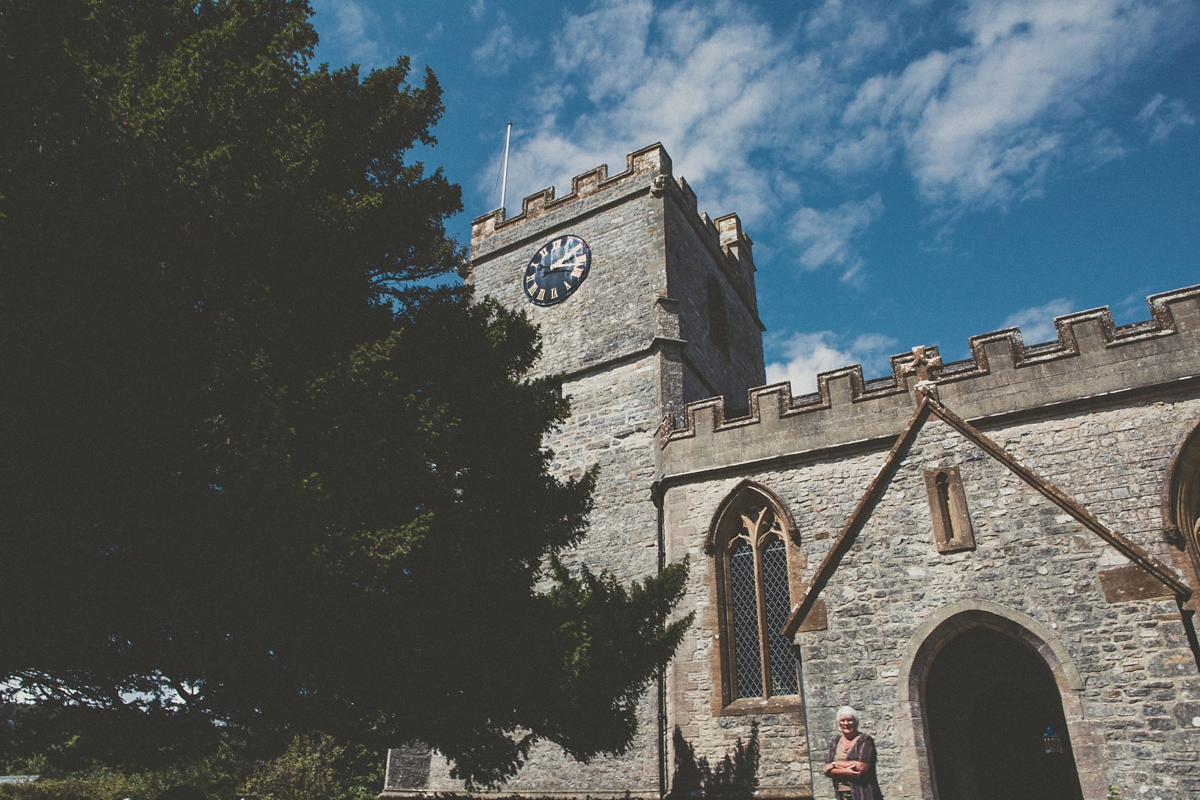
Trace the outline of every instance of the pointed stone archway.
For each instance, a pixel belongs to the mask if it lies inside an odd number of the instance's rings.
[[[934,781],[939,800],[1083,800],[1059,691],[1048,667],[1039,654],[1018,638],[981,624],[954,635],[932,660],[922,695]],[[1063,752],[1047,754],[1043,734],[1053,731]]]
[[[1073,759],[1078,782],[1065,763],[1046,773],[1042,783],[1060,781],[1070,788],[1057,788],[1056,797],[1104,797],[1109,783],[1103,759],[1103,730],[1083,718],[1081,679],[1060,640],[1049,629],[1022,613],[983,599],[967,599],[942,608],[917,629],[902,660],[898,677],[896,732],[902,761],[897,793],[902,797],[926,800],[966,800],[972,790],[971,781],[1002,767],[1005,759],[1032,757],[1026,741],[1024,754],[1007,746],[1015,736],[1028,737],[1030,724],[1065,726],[1063,739]],[[979,726],[982,721],[972,718],[991,709],[1004,709],[1005,722],[989,731],[995,741],[958,742],[963,731],[946,728]],[[1012,681],[988,680],[988,661],[970,655],[979,647],[993,657],[1001,651],[1015,670]],[[978,746],[999,743],[1008,751],[989,755]],[[973,669],[978,686],[971,686]],[[1065,779],[1052,776],[1067,772]],[[1055,709],[1054,695],[1061,699]],[[935,694],[931,705],[930,687]]]
[[[1200,585],[1200,421],[1196,421],[1176,450],[1168,466],[1161,510],[1163,523],[1164,537],[1171,546],[1171,553],[1176,567],[1188,577],[1189,584],[1194,588]],[[1200,592],[1183,603],[1185,608],[1194,611],[1200,608]],[[1195,654],[1200,662],[1200,650]]]

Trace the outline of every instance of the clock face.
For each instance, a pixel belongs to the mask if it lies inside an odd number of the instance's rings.
[[[591,257],[590,249],[584,240],[574,235],[563,235],[552,240],[540,248],[531,260],[523,276],[524,291],[532,303],[541,306],[549,306],[563,301],[581,285],[588,275]]]

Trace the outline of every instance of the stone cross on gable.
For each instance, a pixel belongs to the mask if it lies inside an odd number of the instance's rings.
[[[904,365],[901,369],[900,376],[915,375],[917,379],[914,389],[918,396],[925,394],[931,395],[934,400],[938,400],[937,387],[933,379],[933,370],[942,368],[942,360],[940,356],[928,357],[925,346],[917,346],[912,348],[912,361]]]

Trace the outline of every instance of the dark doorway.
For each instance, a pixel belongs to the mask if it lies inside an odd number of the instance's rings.
[[[1067,731],[1059,691],[1049,667],[1034,650],[1011,636],[986,627],[974,627],[958,635],[936,655],[927,676],[924,700],[930,742],[929,747],[939,800],[1082,800],[1082,793]],[[1049,727],[1059,736],[1064,753],[1047,755],[1044,736]]]

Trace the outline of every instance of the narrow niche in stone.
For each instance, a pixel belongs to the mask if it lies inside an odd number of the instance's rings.
[[[714,346],[725,355],[729,355],[729,331],[728,314],[724,294],[719,280],[714,275],[708,275],[706,283],[706,292],[710,339]]]
[[[953,466],[927,470],[924,474],[930,508],[935,544],[939,553],[951,553],[975,548],[975,543],[959,469]]]
[[[717,575],[722,706],[729,706],[739,700],[786,698],[798,703],[799,685],[798,665],[792,644],[780,634],[791,607],[791,597],[788,566],[788,546],[790,523],[775,500],[756,487],[746,486],[737,492],[719,511],[711,541]]]

